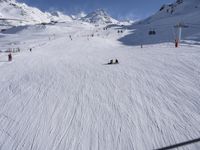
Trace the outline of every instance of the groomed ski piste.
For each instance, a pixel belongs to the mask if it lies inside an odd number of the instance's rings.
[[[159,20],[159,14],[140,23],[129,26],[111,25],[105,31],[105,25],[98,26],[79,20],[68,21],[51,25],[26,25],[14,27],[0,33],[0,150],[151,150],[198,138],[200,137],[200,41],[200,32],[197,26],[200,22],[199,11],[190,13],[186,16],[180,16],[187,22],[192,22],[188,29],[183,29],[183,40],[177,49],[175,48],[174,39],[175,30],[173,26],[177,16]],[[184,150],[200,150],[200,142],[177,149]],[[8,63],[8,54],[5,50],[20,48],[20,52],[12,53],[13,60]],[[148,30],[155,26],[156,36],[148,36]],[[116,58],[120,63],[112,65],[105,65]],[[171,25],[160,26],[164,23]],[[151,19],[157,19],[151,23]]]
[[[49,31],[52,27],[46,28],[37,32],[32,32],[37,26],[31,27],[22,31],[18,31],[18,34],[8,34],[1,38],[1,46],[9,48],[11,39],[21,47],[21,52],[14,54],[12,62],[7,62],[7,54],[1,54],[0,61],[0,148],[2,150],[78,150],[134,150],[132,149],[140,150],[153,149],[200,137],[200,118],[199,120],[200,106],[200,47],[196,45],[181,44],[181,48],[174,48],[174,43],[167,43],[139,46],[126,46],[117,40],[119,36],[114,28],[107,31],[100,30],[88,25],[69,25],[61,24],[53,27],[55,32]],[[120,64],[107,66],[103,64],[116,57]],[[199,149],[200,145],[196,144],[188,147],[184,147],[184,149]],[[28,51],[31,45],[33,48],[32,52]],[[96,33],[95,37],[87,36]],[[74,35],[71,40],[68,35]]]

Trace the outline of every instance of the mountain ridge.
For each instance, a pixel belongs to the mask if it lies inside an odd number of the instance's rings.
[[[85,16],[86,17],[81,18],[82,21],[94,24],[115,24],[119,22],[120,21],[118,21],[110,16],[104,9],[97,9],[97,10],[92,12]]]

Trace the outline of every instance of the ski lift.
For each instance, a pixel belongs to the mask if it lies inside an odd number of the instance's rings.
[[[1,32],[5,32],[7,30],[5,29],[1,29]]]
[[[156,35],[156,31],[153,29],[154,30],[150,30],[148,34],[151,35]]]

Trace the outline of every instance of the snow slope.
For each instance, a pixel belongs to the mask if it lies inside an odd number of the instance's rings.
[[[118,21],[114,19],[110,16],[109,15],[105,10],[101,9],[97,9],[96,11],[92,12],[85,16],[86,17],[81,18],[82,21],[95,24],[98,25],[114,24],[117,24],[118,22]]]
[[[18,19],[22,20],[21,22],[11,21],[10,21],[6,23],[13,25],[24,24],[33,24],[45,22],[50,22],[51,18],[51,16],[50,14],[41,12],[40,10],[36,8],[30,7],[23,3],[19,3],[14,0],[7,1],[3,0],[1,0],[0,3],[0,17],[3,18],[14,19]]]
[[[160,11],[144,20],[138,22],[130,26],[127,26],[128,29],[133,30],[131,34],[119,40],[122,42],[127,45],[153,44],[157,43],[168,42],[174,42],[178,35],[178,31],[174,26],[181,24],[182,24],[188,27],[187,28],[183,28],[182,33],[182,40],[193,40],[200,41],[200,16],[199,18],[200,12],[200,0],[183,0],[182,2],[178,2],[171,4],[167,5],[163,5],[160,10]],[[151,31],[155,31],[157,35],[149,35],[150,30]]]
[[[189,19],[183,17],[184,15],[188,16],[188,14],[199,12],[200,4],[200,0],[177,0],[176,2],[171,4],[163,5],[158,12],[154,15],[144,20],[143,22],[149,22],[149,23],[153,21],[158,21],[163,19],[167,19],[176,17],[177,18],[181,18],[175,21],[184,21],[184,19]]]
[[[98,25],[118,24],[118,21],[109,16],[108,13],[101,9],[99,9],[85,16],[85,14],[81,13],[80,16],[75,17],[71,17],[58,11],[50,12],[52,13],[44,12],[43,12],[36,8],[32,7],[29,6],[24,3],[21,3],[14,0],[0,0],[0,29],[3,29],[2,26],[16,26],[31,25],[44,23],[57,22],[68,22],[77,21],[77,20]],[[1,20],[1,19],[5,19],[6,20]]]
[[[37,24],[44,23],[48,23],[52,21],[72,21],[72,19],[68,16],[60,12],[55,12],[51,14],[46,12],[43,12],[38,9],[34,7],[31,7],[27,5],[24,3],[20,3],[14,0],[0,0],[0,18],[13,19],[18,19],[16,20],[12,20],[0,21],[0,25],[10,25],[15,26],[24,25]]]
[[[200,137],[200,62],[199,29],[195,25],[200,23],[198,9],[189,9],[195,7],[192,2],[198,2],[197,0],[187,1],[166,6],[154,16],[143,21],[128,26],[120,25],[109,25],[106,29],[100,26],[97,27],[90,23],[74,20],[50,25],[27,25],[14,27],[0,33],[0,150],[120,150],[146,150],[158,148]],[[179,48],[174,48],[173,40],[175,35],[174,25],[179,19],[190,27],[183,30],[183,37],[184,41]],[[6,49],[21,49],[20,53],[12,53],[13,61],[8,63]],[[200,150],[200,143],[180,148],[186,150]],[[109,60],[118,58],[119,65],[106,65]],[[177,6],[171,15],[164,12],[172,7]],[[156,30],[156,35],[152,36],[148,35],[149,30]],[[0,4],[16,3],[4,0]],[[55,12],[54,16],[63,16]],[[124,33],[117,33],[120,29]],[[143,49],[139,45],[143,43]],[[187,13],[182,12],[187,9]]]
[[[72,18],[71,17],[66,15],[61,12],[57,11],[53,11],[55,12],[51,12],[51,14],[53,17],[53,19],[52,20],[60,22],[71,22],[72,20]]]
[[[78,23],[61,23],[54,26],[44,28],[39,32],[33,32],[31,27],[15,34],[1,34],[0,43],[0,49],[17,46],[10,45],[9,42],[13,41],[22,49],[21,53],[13,54],[14,62],[6,62],[7,58],[6,54],[0,53],[0,146],[0,150],[86,150],[90,149],[95,150],[143,150],[159,148],[168,145],[196,138],[200,136],[200,92],[200,51],[199,46],[189,45],[184,45],[179,49],[175,49],[173,44],[169,43],[165,43],[153,45],[145,45],[143,49],[137,46],[129,47],[118,42],[119,36],[113,28],[106,31],[102,29],[87,25]],[[104,65],[110,60],[118,57],[120,64],[112,66]],[[183,148],[189,150],[196,150],[200,149],[200,145],[196,144]],[[29,52],[29,47],[33,47],[33,51]],[[89,36],[95,33],[94,37]],[[73,40],[68,37],[71,35]]]

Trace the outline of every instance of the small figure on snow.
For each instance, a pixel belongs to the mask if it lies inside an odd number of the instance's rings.
[[[111,61],[107,64],[110,65],[115,64],[119,64],[119,63],[118,59],[112,60],[114,59],[110,60]]]
[[[12,54],[10,54],[12,53],[8,54],[8,61],[12,61]]]
[[[113,64],[113,60],[109,60],[111,61],[107,64],[110,64],[108,65]]]
[[[175,47],[177,48],[179,45],[179,40],[177,39],[175,39]]]
[[[116,58],[115,64],[119,64],[118,58],[117,60]]]
[[[69,36],[70,40],[72,40],[72,36],[70,34]]]

